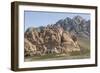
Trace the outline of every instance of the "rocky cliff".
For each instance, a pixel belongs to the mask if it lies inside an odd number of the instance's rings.
[[[35,28],[31,28],[27,29],[27,31],[25,33],[25,41],[24,39],[25,47],[24,45],[25,52],[25,56],[29,56],[42,55],[48,54],[53,53],[51,54],[55,53],[58,54],[56,53],[63,54],[61,53],[68,54],[69,52],[76,51],[80,51],[80,48],[77,42],[77,37],[73,35],[72,36],[69,32],[65,31],[64,30],[63,28],[56,26],[58,27],[46,27],[43,29],[39,31],[35,30]]]

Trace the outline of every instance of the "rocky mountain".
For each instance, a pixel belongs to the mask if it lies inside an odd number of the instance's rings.
[[[59,20],[59,21],[54,24],[45,26],[46,27],[42,26],[41,26],[37,28],[32,27],[27,29],[24,34],[24,49],[25,57],[28,56],[43,55],[56,53],[54,54],[69,54],[70,52],[77,51],[81,51],[81,49],[77,40],[78,39],[77,36],[81,36],[87,38],[89,38],[90,34],[90,20],[86,21],[86,20],[79,16],[75,16],[75,17],[71,19],[71,18],[68,17],[64,19]]]
[[[89,38],[90,34],[90,20],[86,20],[84,19],[80,16],[76,16],[72,18],[72,19],[68,17],[64,19],[62,19],[57,22],[56,23],[54,26],[58,26],[62,27],[65,31],[67,31],[71,33],[73,33],[78,36],[82,36],[86,38]]]

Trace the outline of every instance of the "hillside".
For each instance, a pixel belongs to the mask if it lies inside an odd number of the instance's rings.
[[[89,57],[90,47],[89,49],[90,45],[89,43],[90,37],[90,20],[86,20],[84,19],[80,16],[76,16],[72,18],[72,19],[68,17],[64,19],[59,20],[53,24],[45,26],[41,26],[36,28],[32,27],[27,29],[24,34],[24,39],[25,37],[24,44],[25,44],[24,47],[25,51],[24,49],[25,55],[23,55],[27,58],[28,57],[30,58],[31,56],[34,60],[34,57],[39,57],[39,59],[42,55],[46,60],[47,57],[56,58],[59,56],[69,56],[67,57],[68,59],[71,55],[74,56],[79,56],[83,54],[83,55],[88,54],[88,55],[84,57],[88,57],[87,56]],[[85,43],[87,42],[87,47]],[[47,56],[46,58],[43,56]],[[80,56],[79,58],[81,58]],[[88,41],[85,41],[86,40]],[[52,55],[54,56],[51,56]]]

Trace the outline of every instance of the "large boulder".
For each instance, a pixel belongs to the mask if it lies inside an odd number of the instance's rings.
[[[37,49],[35,45],[30,42],[30,41],[25,38],[24,41],[24,50],[25,56],[34,56],[36,53]]]
[[[74,51],[80,51],[80,48],[77,41],[77,36],[76,38],[73,34],[73,36],[71,35],[67,32],[63,32],[61,39],[62,39],[61,46],[64,48],[61,50],[65,51],[65,53],[71,52]]]

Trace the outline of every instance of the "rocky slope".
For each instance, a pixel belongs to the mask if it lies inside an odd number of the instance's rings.
[[[53,53],[51,54],[56,53],[60,53],[58,54],[63,53],[68,54],[69,52],[76,51],[80,51],[79,45],[78,45],[77,41],[77,37],[70,35],[70,33],[66,31],[62,30],[64,29],[60,27],[55,28],[51,27],[53,28],[49,27],[47,27],[42,30],[38,32],[39,31],[37,31],[33,28],[29,28],[25,33],[25,41],[24,39],[25,47],[24,45],[25,51],[25,56],[29,56],[42,55],[48,54]]]
[[[24,42],[25,45],[24,46],[25,57],[28,56],[42,55],[51,54],[69,54],[71,52],[75,51],[79,51],[82,49],[79,46],[79,44],[77,40],[78,39],[77,36],[81,36],[80,35],[86,38],[89,38],[90,34],[90,22],[89,20],[87,21],[82,18],[83,17],[77,16],[72,19],[67,17],[66,19],[62,19],[57,22],[55,23],[57,24],[49,25],[44,27],[42,26],[37,28],[31,27],[33,28],[29,28],[25,31],[24,36],[25,39]]]
[[[77,36],[81,36],[87,38],[91,37],[90,36],[90,20],[86,20],[84,19],[80,16],[76,16],[72,18],[72,19],[68,17],[64,19],[62,19],[55,23],[57,24],[53,25],[54,26],[58,26],[62,27],[65,31],[67,31],[71,33],[73,33]]]

